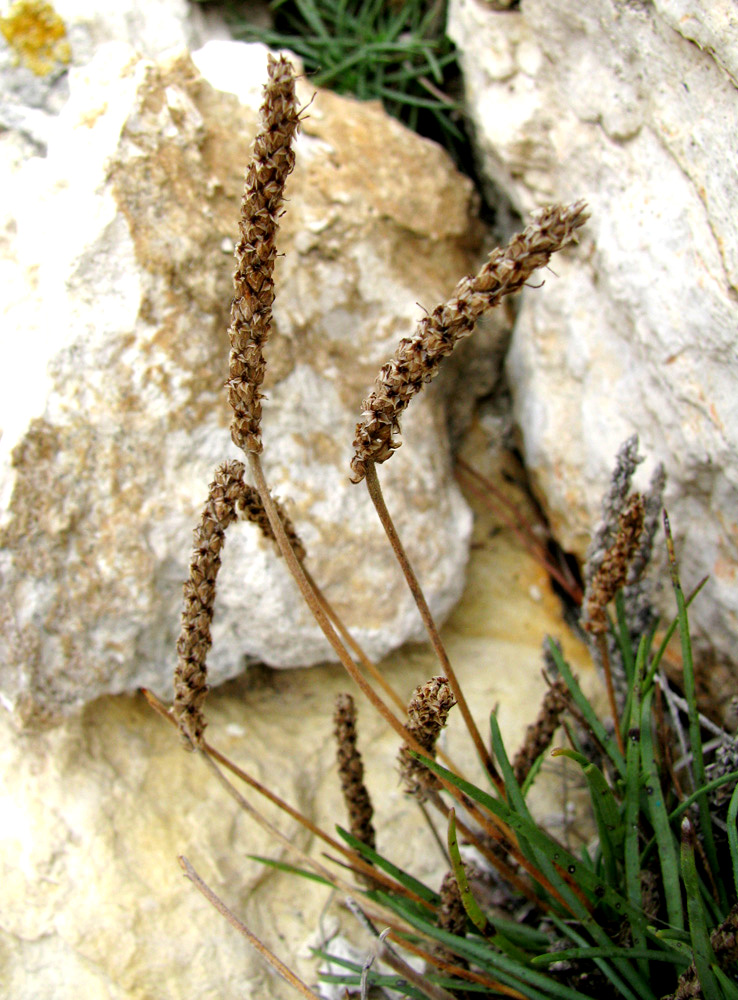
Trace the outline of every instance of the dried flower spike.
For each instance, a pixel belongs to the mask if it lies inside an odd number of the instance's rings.
[[[353,482],[358,483],[365,477],[367,463],[383,463],[399,447],[400,417],[414,395],[437,374],[442,358],[451,353],[457,341],[471,333],[478,318],[486,311],[497,305],[504,296],[518,291],[536,269],[547,264],[552,254],[574,240],[578,229],[587,219],[584,201],[578,201],[568,206],[554,205],[539,212],[523,233],[516,235],[505,248],[494,250],[478,274],[463,278],[457,286],[451,299],[435,308],[432,313],[422,319],[414,336],[401,340],[394,355],[377,376],[373,392],[363,404],[362,420],[356,425],[355,454],[351,464]]]
[[[373,809],[370,797],[363,780],[363,763],[357,748],[356,719],[356,712],[353,698],[347,692],[336,696],[334,719],[334,732],[337,744],[337,754],[338,768],[344,800],[349,814],[350,832],[363,843],[374,849],[376,845],[375,831],[372,823]]]
[[[236,266],[229,333],[231,348],[227,385],[229,402],[234,412],[230,433],[234,443],[245,451],[261,452],[261,388],[265,373],[263,350],[270,332],[274,294],[273,272],[276,255],[275,239],[286,179],[294,166],[292,143],[299,125],[293,69],[288,59],[269,57],[269,78],[261,111],[262,129],[255,139],[253,155],[246,176],[239,226],[240,238],[235,250]]]
[[[460,937],[465,936],[467,921],[467,915],[462,900],[461,894],[456,877],[453,871],[448,871],[444,876],[440,889],[440,905],[437,918],[437,925],[443,930]]]
[[[416,688],[408,706],[408,720],[405,727],[423,748],[428,757],[435,758],[435,746],[442,730],[446,724],[449,712],[456,702],[446,677],[439,676],[432,678]],[[438,786],[438,779],[419,761],[413,757],[408,746],[404,745],[400,750],[399,757],[400,770],[407,792],[414,795],[422,802],[427,798],[427,792]]]
[[[245,484],[242,498],[238,502],[238,508],[246,519],[258,525],[265,537],[276,543],[276,539],[258,491],[252,486]],[[303,544],[297,533],[295,528],[279,501],[273,500],[291,545],[298,559],[303,562],[306,554]],[[281,556],[281,552],[277,545],[276,550],[277,554]]]
[[[607,551],[612,545],[618,533],[618,520],[625,506],[630,489],[634,472],[643,459],[638,453],[639,440],[637,434],[633,434],[623,442],[617,453],[608,491],[603,498],[600,518],[587,551],[583,575],[585,583],[588,587],[598,571]]]
[[[174,714],[187,741],[193,746],[201,745],[205,724],[203,706],[208,690],[206,660],[212,641],[210,628],[213,616],[217,574],[221,563],[220,554],[224,544],[226,528],[237,519],[236,509],[244,494],[244,465],[238,461],[227,461],[218,466],[198,527],[194,530],[194,542],[189,578],[184,585],[184,602],[181,631],[177,646],[178,660],[174,676]]]
[[[636,551],[643,528],[645,509],[644,500],[640,494],[634,493],[628,501],[628,505],[619,518],[619,531],[614,543],[606,552],[595,575],[588,585],[584,597],[583,628],[595,635],[603,635],[607,630],[606,607],[626,582],[629,563]]]
[[[547,748],[551,742],[560,722],[561,716],[566,706],[567,687],[562,678],[557,677],[546,692],[537,719],[527,729],[525,739],[513,762],[513,771],[518,784],[522,785],[536,760]]]

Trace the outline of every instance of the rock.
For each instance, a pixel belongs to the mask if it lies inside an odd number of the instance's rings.
[[[278,979],[183,877],[176,858],[183,854],[249,928],[310,984],[316,983],[316,963],[307,952],[342,928],[365,958],[370,941],[340,906],[325,912],[330,895],[324,887],[263,866],[246,856],[254,854],[301,864],[237,809],[197,756],[184,752],[174,730],[148,708],[141,696],[101,697],[49,732],[18,734],[5,713],[0,717],[0,768],[3,774],[3,822],[0,828],[0,873],[4,892],[0,955],[0,977],[5,995],[21,1000],[121,1000],[133,997],[165,997],[169,1000],[291,1000],[296,994]],[[468,587],[444,631],[444,640],[482,732],[496,703],[510,753],[517,749],[544,693],[540,649],[546,631],[560,636],[582,683],[591,688],[595,678],[584,649],[564,625],[546,575],[507,527],[472,498],[476,515]],[[331,731],[334,695],[353,687],[340,667],[322,664],[309,671],[272,671],[260,667],[210,693],[208,739],[229,757],[328,831],[347,822],[339,789]],[[404,796],[396,771],[397,739],[358,694],[358,743],[375,807],[378,849],[437,889],[446,868],[415,803]],[[382,669],[404,699],[439,667],[425,645],[395,652]],[[538,815],[560,814],[563,802],[580,801],[556,761],[545,767],[550,783],[537,782],[532,793]],[[499,474],[505,463],[491,458],[485,442],[468,442],[465,457],[498,484],[531,520],[537,516],[523,495]],[[451,712],[444,748],[474,781],[480,770],[456,709]],[[293,821],[262,805],[267,816],[300,847],[319,857],[320,847]],[[253,806],[263,800],[239,786]],[[531,587],[540,590],[542,601],[530,598]]]
[[[459,47],[484,173],[522,214],[542,203],[584,196],[593,215],[578,251],[557,258],[546,295],[525,293],[506,366],[528,469],[560,543],[582,557],[619,444],[635,430],[648,459],[638,483],[646,483],[653,463],[663,460],[669,477],[666,499],[676,533],[686,589],[710,573],[708,588],[694,606],[692,620],[720,654],[736,662],[734,638],[738,624],[738,359],[735,348],[738,319],[738,236],[736,229],[738,95],[736,91],[737,27],[733,4],[663,0],[652,5],[599,0],[589,3],[524,0],[518,11],[496,12],[472,0],[452,0],[449,30]]]
[[[1,480],[2,649],[0,683],[3,699],[23,723],[52,721],[92,698],[145,685],[167,694],[192,531],[216,465],[233,454],[224,389],[233,246],[242,184],[267,65],[264,47],[213,42],[195,57],[221,90],[206,81],[186,54],[158,62],[140,58],[126,44],[103,45],[89,65],[71,71],[69,99],[52,123],[46,157],[8,154],[3,168],[8,216],[3,271],[7,284],[2,405]],[[264,429],[266,473],[304,538],[310,570],[373,657],[422,632],[365,490],[348,484],[350,448],[362,401],[379,367],[421,316],[417,301],[431,309],[473,265],[480,237],[471,220],[472,190],[440,148],[408,132],[378,107],[320,92],[307,112],[280,237],[274,336],[269,346]],[[404,420],[404,446],[381,471],[387,499],[434,610],[442,620],[457,600],[463,584],[471,517],[452,479],[439,387],[430,386]],[[218,589],[211,667],[213,684],[234,676],[253,658],[277,666],[310,665],[331,655],[283,565],[250,524],[230,529]],[[245,106],[225,88],[249,97]]]

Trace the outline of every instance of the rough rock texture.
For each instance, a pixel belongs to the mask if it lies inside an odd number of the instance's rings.
[[[24,157],[13,147],[3,165],[8,217],[2,274],[7,286],[1,424],[2,683],[3,700],[25,721],[53,718],[98,695],[145,685],[166,691],[179,623],[180,595],[195,521],[216,464],[233,455],[224,390],[233,244],[243,173],[255,128],[266,57],[263,47],[213,41],[196,58],[221,88],[240,89],[248,105],[208,84],[186,55],[158,63],[140,59],[127,45],[105,45],[88,66],[72,71],[69,100],[50,128],[47,157]],[[320,93],[309,109],[288,189],[277,274],[276,329],[269,347],[264,424],[265,466],[275,491],[284,499],[307,546],[309,569],[373,655],[380,655],[420,630],[364,490],[349,485],[348,460],[361,401],[378,368],[419,317],[418,302],[432,308],[473,265],[478,242],[470,223],[471,189],[439,148],[410,134],[378,107]],[[470,527],[469,511],[452,481],[439,390],[432,386],[406,416],[403,448],[382,471],[388,502],[436,611],[443,618],[461,594]],[[280,666],[311,664],[327,656],[327,648],[282,565],[251,525],[239,524],[230,529],[219,583],[211,665],[214,682],[239,673],[247,656]]]
[[[175,858],[183,854],[251,929],[310,984],[317,980],[307,947],[342,928],[365,959],[370,941],[338,905],[326,912],[329,895],[323,887],[263,867],[245,856],[255,854],[297,862],[235,808],[196,756],[184,752],[174,730],[147,708],[141,697],[120,696],[99,699],[49,733],[17,734],[5,712],[0,717],[0,768],[3,773],[0,836],[0,877],[3,887],[0,939],[0,992],[14,1000],[255,1000],[291,1000],[296,994],[267,970],[263,963],[183,877]],[[595,680],[583,649],[566,628],[546,576],[502,523],[474,501],[476,518],[468,587],[444,631],[444,640],[482,731],[495,703],[511,753],[517,749],[543,695],[540,648],[545,632],[559,636],[585,685]],[[341,800],[331,729],[335,693],[352,689],[344,671],[332,664],[305,671],[270,671],[259,668],[210,694],[208,735],[214,745],[327,829],[347,821]],[[446,869],[416,804],[403,796],[397,772],[397,740],[357,692],[358,738],[375,807],[378,848],[437,888]],[[426,646],[394,653],[382,669],[404,698],[439,668]],[[533,789],[541,815],[560,816],[564,794],[572,802],[571,773],[566,794],[556,779],[566,769],[554,761],[545,768],[551,783]],[[445,738],[445,749],[471,777],[479,775],[472,748],[454,709]],[[536,516],[495,466],[483,441],[464,456],[497,483],[531,520]],[[265,807],[267,815],[317,857],[321,849],[292,823]]]
[[[526,293],[508,359],[508,374],[528,468],[561,543],[582,556],[618,444],[636,430],[650,464],[663,460],[669,476],[667,499],[682,556],[683,579],[688,588],[709,572],[709,587],[694,608],[693,619],[721,652],[736,662],[734,638],[738,624],[738,230],[735,225],[738,166],[735,137],[738,132],[738,20],[733,3],[668,0],[647,4],[597,0],[523,0],[517,11],[496,12],[475,0],[451,0],[450,31],[461,50],[470,112],[475,124],[483,170],[523,214],[539,203],[582,196],[590,202],[592,218],[577,254],[557,260],[547,294]]]

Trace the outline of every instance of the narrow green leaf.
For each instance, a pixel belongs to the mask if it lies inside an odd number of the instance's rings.
[[[654,831],[661,869],[662,881],[669,923],[673,928],[684,929],[684,919],[681,890],[679,882],[679,863],[676,843],[669,821],[664,801],[660,776],[655,759],[652,729],[653,718],[652,711],[653,688],[644,697],[641,725],[641,764],[646,780],[646,801],[650,818]]]
[[[529,770],[525,778],[521,787],[521,792],[525,800],[529,792],[536,779],[547,756],[548,751],[544,750],[535,760]]]
[[[630,915],[631,907],[627,900],[607,885],[580,862],[578,858],[555,841],[532,821],[512,808],[509,804],[496,799],[476,786],[443,767],[432,759],[416,755],[428,768],[453,784],[488,811],[502,820],[543,854],[547,860],[568,870],[569,874],[576,875],[579,887],[590,893],[594,901],[600,901],[612,907],[623,916]],[[567,884],[561,879],[562,884]]]
[[[630,918],[634,947],[639,950],[644,950],[646,941],[646,920],[642,908],[642,899],[639,839],[640,799],[641,781],[640,769],[641,709],[641,694],[645,665],[645,637],[641,637],[636,659],[634,680],[631,690],[631,707],[626,748],[626,778],[624,808],[624,861],[626,890],[633,912]],[[642,975],[648,977],[648,966],[642,959],[638,964]]]
[[[448,819],[448,833],[447,838],[450,857],[454,874],[460,893],[464,908],[471,921],[483,935],[487,935],[489,925],[485,916],[473,895],[467,878],[465,868],[460,853],[457,840],[455,810],[450,808]]]
[[[404,905],[405,900],[395,899],[392,905],[412,927],[431,938],[439,941],[457,954],[476,964],[487,974],[502,983],[522,991],[529,1000],[589,1000],[584,994],[557,982],[545,973],[537,971],[491,948],[488,942],[457,937],[419,918]],[[378,898],[390,905],[384,893],[378,893]]]
[[[719,965],[714,965],[712,969],[723,991],[725,1000],[738,1000],[738,985],[725,974]]]
[[[534,966],[545,966],[561,961],[584,959],[591,959],[597,957],[635,959],[646,959],[663,962],[673,962],[673,956],[664,951],[616,947],[598,947],[587,945],[580,948],[567,949],[535,956],[531,961]],[[686,966],[690,963],[685,961],[682,965]]]
[[[655,995],[648,984],[638,974],[628,961],[621,959],[611,959],[615,969],[606,961],[600,958],[596,958],[592,961],[607,977],[617,990],[617,996],[637,1000],[657,1000]],[[580,934],[570,922],[562,920],[555,915],[551,915],[552,921],[563,937],[567,937],[576,944],[586,949],[590,943]],[[595,937],[601,946],[609,948],[613,944],[606,935],[601,930]],[[632,992],[628,984],[634,982],[637,993]],[[625,973],[624,978],[619,975],[616,969]]]
[[[686,892],[688,921],[693,953],[693,958],[704,1000],[724,1000],[723,996],[711,967],[716,961],[710,939],[694,856],[694,844],[696,837],[693,824],[686,816],[682,823],[681,858],[681,872]]]
[[[333,885],[328,880],[313,872],[282,862],[267,858],[262,856],[249,854],[247,857],[269,867],[305,878],[327,886]]]
[[[561,893],[571,910],[600,945],[609,946],[611,942],[605,933],[556,869],[556,865],[566,869],[569,874],[576,877],[579,888],[590,892],[593,898],[613,907],[617,912],[629,917],[634,913],[637,920],[640,911],[634,911],[627,901],[540,828],[531,820],[514,809],[439,765],[436,761],[414,754],[420,760],[431,770],[448,780],[475,801],[502,820],[533,848],[541,852],[539,863],[542,871]],[[632,964],[617,960],[617,972],[603,960],[597,958],[595,962],[612,981],[616,981],[624,996],[632,1000],[656,1000],[655,993]],[[516,795],[522,797],[513,776],[509,784],[505,773],[509,766],[494,715],[491,720],[492,727],[493,749],[511,798]],[[632,984],[633,990],[629,989],[625,982]],[[523,807],[527,815],[527,808],[523,801]]]
[[[626,766],[624,757],[620,752],[614,739],[607,731],[580,687],[564,658],[553,640],[549,637],[549,648],[557,668],[565,682],[574,702],[589,726],[622,777],[625,777]]]
[[[723,882],[720,876],[719,867],[714,839],[708,798],[704,791],[706,780],[700,725],[697,705],[695,676],[689,627],[686,604],[679,577],[678,569],[668,516],[664,510],[664,523],[671,576],[677,604],[682,653],[684,695],[688,708],[688,721],[692,759],[692,772],[695,792],[697,792],[700,817],[700,831],[706,856],[715,880],[723,909],[727,909],[727,898]]]
[[[625,610],[624,590],[620,589],[615,596],[616,620],[615,634],[625,670],[627,686],[629,690],[633,684],[635,669],[635,654],[632,643]]]
[[[355,850],[365,858],[390,875],[399,883],[422,898],[435,905],[439,902],[439,895],[421,882],[398,867],[337,824],[336,830],[341,837]]]
[[[678,626],[679,620],[677,615],[672,620],[657,651],[652,660],[646,677],[646,687],[649,686],[659,667],[666,649]],[[689,608],[694,600],[701,591],[710,577],[706,575],[698,584],[692,592],[686,602],[686,608]]]
[[[410,93],[387,87],[378,87],[377,92],[381,97],[389,99],[401,104],[421,108],[438,110],[439,109],[451,110],[461,108],[458,102],[442,100],[434,97],[422,97]]]
[[[729,846],[730,851],[735,885],[738,893],[738,784],[731,795],[727,816],[727,827]]]
[[[624,836],[624,827],[619,808],[611,789],[602,771],[581,754],[576,751],[565,748],[557,748],[552,751],[551,756],[566,756],[578,763],[582,768],[587,783],[598,832],[599,842],[605,877],[614,889],[620,884],[617,868],[617,860],[622,861],[622,847]]]
[[[705,784],[699,791],[695,792],[689,796],[676,808],[669,814],[669,821],[673,824],[676,820],[681,818],[694,802],[696,802],[701,795],[706,794],[721,786],[738,780],[738,770],[727,773]]]

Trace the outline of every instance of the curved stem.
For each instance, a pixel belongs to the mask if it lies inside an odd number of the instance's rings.
[[[427,752],[416,739],[396,717],[371,687],[349,654],[332,625],[323,607],[311,588],[301,564],[293,550],[270,493],[258,453],[249,452],[248,457],[255,483],[279,547],[304,599],[343,666],[371,703],[385,720],[411,749],[423,757]],[[468,806],[466,798],[455,785],[441,777],[444,788],[463,805]]]
[[[467,727],[483,765],[498,788],[503,789],[503,782],[482,739],[447,655],[421,587],[405,551],[385,503],[374,463],[368,461],[365,479],[369,493],[396,557],[404,574],[408,586],[414,598],[434,649],[451,688]]]
[[[305,566],[303,564],[303,569],[306,579],[336,630],[345,644],[354,654],[362,666],[379,685],[400,710],[404,713],[407,706],[383,676],[375,664],[371,661],[358,642],[354,639]]]
[[[424,900],[370,864],[362,857],[331,836],[306,816],[264,785],[258,781],[210,744],[204,740],[202,744],[203,751],[255,791],[270,801],[286,814],[299,823],[311,834],[322,841],[344,857],[359,873],[383,884],[385,888],[411,898],[420,905],[427,905]],[[170,724],[177,729],[177,722],[173,715],[159,699],[149,689],[141,689],[149,705]]]
[[[407,705],[383,676],[377,666],[373,663],[359,644],[352,636],[333,607],[323,593],[306,567],[301,563],[305,577],[325,611],[331,622],[348,648],[352,651],[363,668],[382,689],[388,697],[400,710],[404,715],[407,711]],[[436,755],[452,770],[461,777],[465,777],[463,772],[458,768],[447,754],[439,747]]]
[[[225,904],[198,874],[186,857],[181,856],[177,859],[186,876],[223,917],[245,938],[280,976],[300,993],[309,1000],[321,1000],[320,996],[314,992],[272,952],[263,943]]]
[[[617,705],[614,687],[610,660],[606,637],[603,633],[596,637],[601,658],[606,685],[607,695],[612,716],[616,740],[619,751],[624,757],[625,749],[621,729]]]

